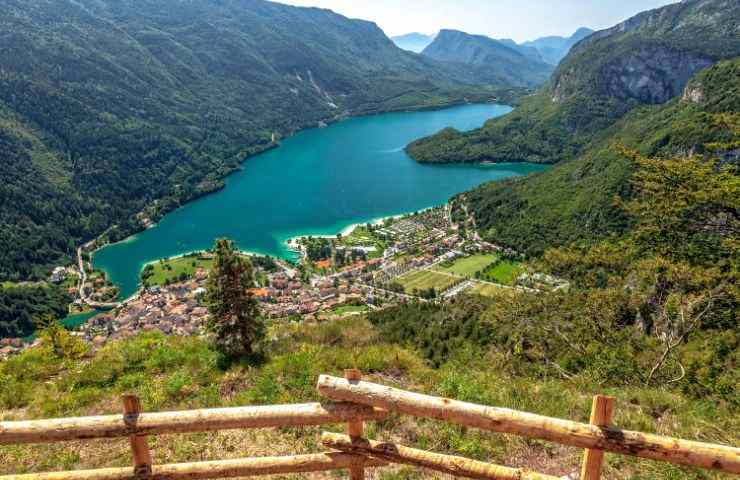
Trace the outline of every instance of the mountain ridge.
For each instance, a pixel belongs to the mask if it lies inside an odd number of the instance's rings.
[[[7,253],[0,262],[0,279],[19,280],[44,277],[53,264],[70,260],[76,246],[109,229],[109,240],[117,241],[186,201],[221,187],[224,175],[238,168],[243,157],[273,146],[272,139],[343,116],[455,103],[474,97],[482,78],[471,68],[458,69],[397,48],[373,22],[351,20],[327,10],[300,8],[258,0],[189,1],[181,0],[147,0],[135,3],[106,0],[46,1],[30,3],[19,0],[1,0],[0,17],[0,137],[6,160],[0,167],[5,183],[0,189],[0,245]],[[497,96],[488,91],[479,98]]]
[[[632,109],[641,105],[664,102],[680,94],[691,76],[712,63],[740,55],[740,36],[731,33],[740,20],[740,4],[731,0],[693,0],[642,13],[612,28],[594,34],[579,42],[557,68],[548,83],[510,114],[489,122],[481,129],[463,134],[449,129],[409,145],[406,150],[414,158],[422,162],[521,161],[554,163],[575,157],[594,135],[607,128]],[[692,42],[701,32],[700,41]],[[652,68],[652,61],[659,67]]]
[[[518,86],[529,87],[540,85],[546,81],[552,70],[551,66],[524,54],[516,47],[512,47],[503,42],[481,35],[472,35],[461,31],[445,29],[441,30],[433,42],[422,51],[422,55],[439,61],[457,64],[465,64],[474,66],[496,74],[506,79],[507,83]]]
[[[548,36],[539,38],[531,41],[523,42],[522,46],[533,48],[537,50],[543,60],[550,64],[557,65],[569,52],[571,48],[583,39],[594,33],[594,30],[586,27],[581,27],[569,37],[555,36]]]
[[[437,34],[428,35],[416,32],[406,34],[390,37],[393,42],[400,48],[416,53],[420,53],[433,41]]]

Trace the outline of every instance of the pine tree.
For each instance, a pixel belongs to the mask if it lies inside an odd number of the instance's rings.
[[[254,271],[250,260],[240,256],[233,242],[226,239],[218,239],[215,244],[215,261],[207,282],[206,300],[210,314],[206,329],[213,335],[218,350],[232,358],[253,356],[259,349],[259,345],[264,336],[264,327],[259,312],[257,300],[248,290],[254,286]]]

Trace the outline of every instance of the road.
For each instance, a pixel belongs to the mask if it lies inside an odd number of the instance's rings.
[[[84,266],[84,262],[82,256],[83,249],[89,248],[94,241],[91,241],[77,248],[77,252],[78,268],[80,273],[79,296],[82,302],[94,308],[115,308],[119,306],[119,302],[106,303],[93,301],[86,296],[84,287],[87,280],[87,274]]]

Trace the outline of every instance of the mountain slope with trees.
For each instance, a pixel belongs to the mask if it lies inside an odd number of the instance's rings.
[[[740,4],[733,0],[689,0],[640,14],[610,29],[597,32],[579,43],[560,64],[547,85],[508,115],[490,121],[480,129],[464,133],[449,128],[433,136],[414,142],[407,147],[408,153],[418,161],[436,163],[489,161],[496,162],[521,161],[552,163],[574,158],[596,136],[639,105],[663,103],[680,94],[690,78],[704,68],[720,60],[740,56],[740,37],[736,31],[740,18]]]
[[[142,227],[137,212],[154,219],[184,202],[222,186],[222,177],[237,168],[245,156],[273,146],[273,138],[343,116],[460,102],[475,95],[482,78],[472,69],[460,70],[397,48],[374,23],[348,19],[327,10],[300,8],[259,0],[147,0],[139,2],[104,0],[46,1],[0,0],[0,179],[0,248],[5,252],[0,262],[0,280],[42,278],[53,263],[66,261],[74,254],[74,247],[114,226],[108,236],[115,241]]]
[[[472,65],[489,75],[492,80],[518,86],[527,87],[538,86],[545,82],[552,71],[552,66],[521,51],[517,45],[511,46],[502,41],[495,40],[485,36],[468,34],[464,32],[453,30],[441,30],[432,43],[423,50],[422,55],[439,61],[457,64]]]
[[[541,254],[547,247],[581,241],[590,241],[626,231],[632,224],[622,209],[615,204],[615,198],[627,198],[632,194],[631,179],[634,171],[632,163],[620,152],[625,147],[652,157],[682,156],[687,152],[702,153],[712,142],[729,142],[737,138],[723,123],[722,118],[740,113],[740,59],[720,63],[700,73],[687,87],[684,95],[664,105],[640,107],[602,133],[584,149],[583,153],[544,172],[524,178],[487,184],[462,195],[469,204],[480,230],[491,240],[530,254]],[[730,149],[728,160],[737,159],[737,152]]]

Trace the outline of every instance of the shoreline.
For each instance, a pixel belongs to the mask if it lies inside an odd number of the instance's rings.
[[[408,106],[404,108],[392,109],[369,112],[356,112],[352,114],[326,120],[328,125],[341,121],[392,113],[411,113],[429,111],[440,111],[457,108],[468,105],[498,105],[511,107],[508,103],[504,103],[499,99],[487,99],[479,101],[461,101],[430,105]],[[109,247],[134,241],[140,233],[157,228],[164,217],[173,212],[169,211],[161,217],[128,236],[115,242],[106,242],[96,243],[94,249],[88,251],[93,269],[103,271],[110,280],[110,273],[105,268],[98,265],[95,258],[99,252]],[[296,244],[295,239],[310,236],[318,238],[335,238],[336,234],[309,235],[298,232],[285,239],[276,238],[278,244],[283,246],[275,257],[290,262],[298,261],[304,254]],[[221,188],[190,199],[177,207],[172,211],[182,208],[189,203],[228,187],[229,178],[240,170],[246,162],[268,150],[279,148],[282,143],[278,141],[271,144],[268,148],[245,155],[239,162],[240,167],[228,173],[222,177],[224,183]],[[423,211],[430,207],[407,212],[383,216],[366,221],[351,223],[341,228],[336,232],[348,237],[357,227],[368,223],[377,224],[389,218],[400,218],[416,212]],[[318,127],[308,125],[290,132],[279,140],[290,138]],[[136,291],[121,302],[125,303],[141,294],[140,282]],[[193,251],[185,251],[166,258],[171,259],[190,255]],[[139,272],[149,264],[160,260],[156,259],[138,265]],[[244,251],[239,250],[244,254],[251,255],[269,255],[264,253]],[[105,232],[95,239],[99,240]]]
[[[369,224],[376,226],[381,224],[390,219],[398,220],[418,213],[422,213],[437,207],[449,204],[449,200],[443,204],[428,207],[409,212],[378,217],[372,219],[368,221],[349,224],[336,234],[332,235],[328,234],[314,235],[308,235],[306,234],[293,236],[284,241],[289,250],[300,253],[302,257],[306,254],[297,242],[300,239],[310,237],[315,238],[336,239],[339,234],[343,237],[348,237],[359,227]]]

